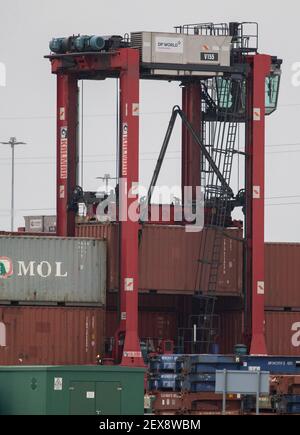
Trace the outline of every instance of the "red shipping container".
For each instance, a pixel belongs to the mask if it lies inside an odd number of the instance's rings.
[[[199,286],[200,267],[206,267],[199,261],[201,256],[200,249],[202,237],[204,237],[205,231],[193,233],[186,232],[184,226],[152,225],[144,225],[141,232],[139,254],[139,289],[144,292],[153,291],[161,293],[193,294]],[[240,295],[242,291],[242,243],[238,241],[242,236],[242,229],[228,229],[222,241],[221,255],[218,279],[217,294],[224,295]],[[78,224],[75,236],[82,237],[105,238],[108,243],[108,290],[118,289],[118,226],[114,224]],[[213,235],[212,230],[206,230],[207,238],[206,249],[201,259],[209,259],[212,251]],[[207,272],[203,282],[207,281]]]
[[[274,307],[296,307],[300,309],[300,243],[266,243],[265,248],[265,306],[269,308]]]
[[[139,336],[141,339],[145,339],[149,338],[154,339],[169,339],[176,340],[177,334],[177,317],[175,312],[161,312],[143,311],[139,311]],[[117,311],[107,311],[106,318],[106,337],[113,337],[117,327],[118,323]]]
[[[292,311],[288,312],[280,310],[276,311],[265,311],[265,329],[267,350],[269,355],[279,355],[300,356],[300,311]],[[219,344],[221,353],[233,353],[234,344],[243,343],[242,331],[243,327],[243,311],[225,311],[220,314],[220,332],[218,336],[217,343]]]
[[[0,365],[17,365],[21,364],[28,365],[42,365],[48,364],[52,365],[67,364],[95,364],[97,354],[102,353],[104,344],[105,311],[101,308],[42,307],[24,306],[22,307],[0,307]]]
[[[225,311],[218,314],[219,318],[219,329],[216,342],[219,346],[219,352],[223,354],[232,354],[234,351],[234,347],[236,344],[243,343],[243,337],[242,335],[244,318],[243,311]]]
[[[207,282],[209,267],[202,264],[199,259],[210,260],[213,244],[213,231],[209,230],[193,233],[186,232],[184,226],[148,225],[143,228],[140,245],[140,260],[139,267],[140,277],[139,288],[145,291],[154,290],[163,293],[193,294],[199,287],[200,269],[204,267],[205,278],[201,282],[204,291],[207,287]],[[222,240],[221,256],[216,294],[225,295],[240,295],[242,288],[242,244],[235,238],[242,238],[241,230],[233,229],[226,232],[230,237],[224,236]],[[206,248],[204,253],[200,253],[202,237],[206,237]]]
[[[281,355],[300,356],[300,312],[270,311],[265,312],[266,327],[265,325],[267,347],[269,355]]]

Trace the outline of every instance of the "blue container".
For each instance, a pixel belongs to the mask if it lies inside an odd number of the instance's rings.
[[[258,369],[264,371],[268,371],[272,374],[300,374],[300,357],[278,356],[240,356],[241,366],[241,370],[254,370]]]
[[[182,388],[184,391],[195,392],[213,392],[215,389],[215,374],[205,373],[202,374],[198,374],[186,375],[183,380],[182,384]]]
[[[214,373],[203,373],[201,374],[190,374],[185,376],[185,377],[183,378],[192,383],[195,382],[215,382],[216,376]]]
[[[225,369],[232,370],[239,370],[240,366],[240,362],[236,362],[236,359],[234,355],[230,356],[206,354],[200,355],[187,355],[181,358],[180,361],[183,361],[183,365],[182,370],[186,373],[196,374],[197,373],[213,373],[217,370],[221,370]]]
[[[215,383],[205,382],[198,382],[200,383],[195,383],[191,384],[189,391],[192,392],[214,392],[215,390]]]
[[[283,398],[284,396],[284,401],[288,402],[289,403],[299,403],[300,405],[300,395],[284,395]]]
[[[279,397],[279,401],[276,404],[275,408],[281,413],[286,413],[291,414],[300,413],[300,395],[286,395]]]
[[[182,389],[183,391],[192,392],[214,392],[215,390],[215,382],[196,382],[190,383],[186,381],[184,381],[182,385]]]
[[[230,370],[239,370],[241,364],[237,363],[216,363],[206,364],[198,363],[190,366],[186,366],[187,372],[192,374],[209,373],[215,373],[216,370],[221,370],[225,369]]]
[[[214,363],[233,363],[236,361],[234,355],[206,354],[201,354],[199,355],[186,355],[183,359],[188,360],[191,364],[198,363],[209,363],[207,364]]]
[[[286,409],[286,413],[291,414],[300,414],[300,403],[296,403],[298,404],[288,404]]]
[[[155,376],[150,377],[149,382],[148,380],[149,388],[149,389],[153,391],[157,390],[166,391],[180,391],[182,386],[182,381],[178,376],[177,374],[163,373],[165,374],[159,374]]]
[[[178,362],[178,358],[182,358],[182,355],[176,355],[171,354],[173,355],[161,355],[151,358],[149,364],[149,368],[150,372],[168,372],[179,373],[181,370],[182,366],[182,362]]]

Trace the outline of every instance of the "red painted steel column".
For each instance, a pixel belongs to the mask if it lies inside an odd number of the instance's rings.
[[[73,191],[76,185],[76,178],[77,134],[78,112],[78,92],[77,79],[71,75],[57,74],[57,170],[57,190],[56,194],[57,202],[57,235],[63,237],[75,235],[75,211],[68,211],[68,205]]]
[[[136,188],[139,177],[139,62],[139,51],[132,49],[122,51],[126,68],[121,70],[120,77],[120,126],[121,130],[120,151],[120,186],[119,190],[120,224],[120,309],[121,317],[119,331],[125,331],[125,337],[121,365],[137,367],[144,366],[138,334],[138,235],[139,225],[137,212],[138,202],[138,193]]]
[[[200,165],[201,154],[199,146],[195,142],[184,124],[182,127],[182,198],[184,201],[184,186],[193,186],[193,197],[196,198],[195,187],[201,185],[201,163]],[[200,81],[186,83],[182,89],[182,110],[186,115],[189,122],[190,122],[196,133],[200,134],[201,130],[201,85]]]
[[[247,274],[248,284],[247,288],[251,295],[251,301],[248,297],[248,314],[251,309],[251,319],[248,315],[248,328],[251,327],[251,339],[250,353],[256,355],[263,354],[267,354],[265,338],[264,295],[264,194],[265,156],[265,78],[270,73],[271,57],[267,55],[257,55],[248,58],[251,68],[251,75],[248,90],[248,115],[250,116],[247,135],[246,156],[247,154],[246,175],[247,197],[246,233],[247,241]],[[251,326],[249,324],[250,319]]]

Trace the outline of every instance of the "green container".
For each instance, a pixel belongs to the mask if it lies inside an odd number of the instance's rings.
[[[130,368],[118,366],[0,366],[0,414],[5,415],[29,414],[36,415],[142,415],[144,411],[144,369],[138,368]]]

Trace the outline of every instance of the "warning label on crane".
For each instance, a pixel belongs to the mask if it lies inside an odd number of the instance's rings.
[[[59,110],[59,117],[60,121],[65,121],[65,107],[60,107]]]
[[[257,281],[257,294],[264,294],[264,281]]]
[[[261,112],[260,108],[254,108],[253,111],[253,120],[256,121],[260,121],[261,117]]]
[[[132,116],[139,116],[139,103],[132,103]]]
[[[260,199],[260,186],[258,185],[254,185],[253,188],[253,199]]]
[[[124,283],[124,287],[125,291],[133,291],[134,287],[134,279],[132,278],[125,278]]]
[[[65,187],[64,185],[60,185],[59,188],[59,198],[61,199],[65,198]]]
[[[143,357],[142,356],[142,355],[141,351],[124,351],[123,354],[124,357],[137,358]]]

